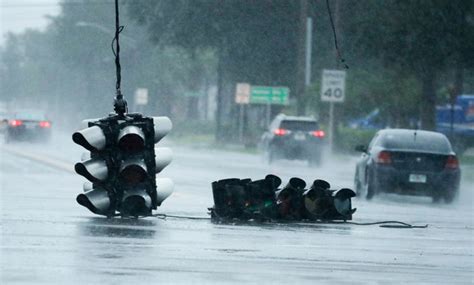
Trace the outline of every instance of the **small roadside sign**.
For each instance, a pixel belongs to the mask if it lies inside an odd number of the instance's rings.
[[[322,77],[321,101],[330,102],[344,102],[345,96],[345,84],[346,72],[338,70],[323,70]]]
[[[236,88],[235,98],[235,102],[238,104],[249,104],[250,100],[250,92],[251,88],[250,84],[246,83],[237,83]]]
[[[134,95],[135,103],[135,105],[147,105],[148,103],[148,89],[146,88],[137,88]]]

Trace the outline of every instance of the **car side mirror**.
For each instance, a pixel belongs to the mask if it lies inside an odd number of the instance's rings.
[[[364,145],[358,145],[355,147],[355,151],[362,152],[366,153],[367,151],[367,147]]]

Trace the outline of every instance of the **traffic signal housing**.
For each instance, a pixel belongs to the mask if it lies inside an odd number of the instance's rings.
[[[303,193],[303,196],[305,212],[304,216],[310,220],[352,220],[352,215],[357,209],[352,209],[351,198],[355,197],[355,193],[352,189],[344,188],[337,190],[330,190],[330,184],[326,181],[318,179],[313,182],[311,187]]]
[[[112,115],[106,118],[86,121],[88,127],[73,134],[73,141],[82,146],[90,152],[90,159],[86,154],[83,161],[76,163],[75,168],[76,172],[91,182],[84,187],[85,192],[78,195],[76,200],[81,205],[87,208],[94,213],[107,216],[147,216],[155,209],[172,193],[173,183],[170,179],[162,178],[156,179],[156,174],[162,171],[172,160],[172,151],[168,148],[155,148],[155,144],[168,134],[172,127],[171,121],[166,117],[145,117],[140,114],[128,114],[124,116]]]
[[[315,221],[352,220],[352,214],[357,210],[352,208],[351,199],[356,194],[353,190],[346,188],[335,190],[330,189],[330,185],[326,180],[316,179],[307,190],[306,181],[293,176],[283,188],[279,188],[281,184],[281,179],[274,175],[268,174],[265,179],[257,180],[233,178],[219,180],[212,183],[212,187],[214,202],[214,207],[210,208],[212,218],[220,220],[253,220],[270,221],[274,220],[289,221]]]
[[[303,208],[302,197],[303,193],[306,186],[306,182],[300,178],[294,177],[289,180],[289,182],[280,190],[276,191],[276,194],[279,216],[281,219],[298,220],[302,219],[302,206]]]
[[[281,179],[274,175],[267,175],[264,179],[252,181],[248,178],[244,179],[232,178],[215,181],[212,184],[214,203],[214,207],[210,209],[213,218],[234,219],[246,220],[251,219],[272,220],[277,218],[275,192],[281,183]]]

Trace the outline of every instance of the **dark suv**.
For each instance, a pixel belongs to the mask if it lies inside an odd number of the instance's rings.
[[[270,125],[268,130],[262,135],[261,144],[266,159],[268,163],[272,163],[275,159],[296,159],[307,160],[310,165],[319,165],[321,162],[322,146],[324,142],[325,132],[321,130],[318,122],[313,117],[298,117],[279,114]]]

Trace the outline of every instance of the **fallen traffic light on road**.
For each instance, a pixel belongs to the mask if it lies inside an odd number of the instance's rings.
[[[265,179],[253,181],[250,179],[243,179],[233,178],[216,181],[212,183],[213,196],[215,205],[211,213],[213,217],[219,217],[231,219],[237,217],[244,219],[260,218],[267,219],[276,216],[276,203],[275,192],[281,183],[281,179],[273,175],[267,175]]]
[[[152,210],[157,208],[173,191],[173,183],[170,179],[162,178],[158,179],[154,177],[172,161],[172,151],[168,148],[155,148],[155,143],[159,142],[172,128],[172,122],[166,117],[145,117],[140,114],[127,114],[125,115],[112,115],[106,118],[87,121],[88,127],[73,134],[73,141],[89,151],[91,155],[84,155],[83,160],[75,165],[76,172],[92,182],[84,185],[84,193],[77,195],[77,202],[94,213],[111,217],[116,215],[137,217],[150,215]]]
[[[305,180],[293,176],[283,188],[278,188],[281,184],[281,179],[274,175],[267,175],[265,179],[253,181],[246,179],[233,178],[216,181],[212,183],[214,202],[214,207],[210,208],[212,218],[220,220],[243,220],[256,219],[260,220],[307,221],[352,220],[352,214],[357,210],[352,208],[351,198],[355,196],[355,192],[347,188],[336,190],[331,190],[330,185],[327,181],[316,179],[307,190]]]
[[[304,192],[304,201],[305,217],[311,220],[351,220],[355,209],[352,209],[351,198],[356,196],[353,190],[347,188],[343,188],[339,190],[330,190],[330,184],[326,181],[318,179],[314,181],[310,189]]]
[[[306,182],[299,178],[294,177],[289,180],[287,185],[280,190],[276,191],[277,203],[278,207],[279,217],[286,219],[297,220],[302,219],[302,209],[303,203],[302,195],[306,186]]]

